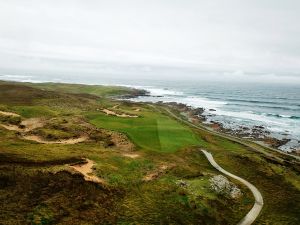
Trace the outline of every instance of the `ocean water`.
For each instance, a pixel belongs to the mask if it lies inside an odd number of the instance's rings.
[[[235,129],[241,126],[251,127],[258,126],[264,126],[270,132],[271,136],[281,139],[286,138],[292,140],[287,144],[280,148],[285,151],[290,151],[294,149],[300,149],[300,84],[255,84],[237,83],[233,82],[223,83],[192,81],[170,81],[136,80],[114,80],[112,79],[100,80],[96,78],[91,79],[73,78],[62,80],[62,78],[44,78],[31,76],[26,78],[26,76],[16,76],[4,77],[0,75],[0,79],[24,81],[38,81],[67,82],[93,84],[109,84],[133,87],[148,90],[151,96],[140,96],[132,101],[151,102],[159,102],[157,101],[183,103],[193,107],[200,107],[205,109],[205,114],[209,120],[222,123],[225,128]]]
[[[145,101],[156,102],[160,101],[167,102],[177,102],[186,104],[193,107],[200,107],[205,109],[205,115],[208,115],[209,120],[222,123],[225,128],[236,129],[242,126],[248,127],[263,126],[269,131],[271,136],[281,139],[286,138],[291,140],[288,144],[281,147],[282,150],[289,151],[300,148],[300,85],[275,84],[269,85],[265,84],[225,83],[217,83],[185,82],[175,83],[160,82],[151,86],[134,86],[145,89],[150,92],[150,96],[143,96],[139,97],[134,101]]]

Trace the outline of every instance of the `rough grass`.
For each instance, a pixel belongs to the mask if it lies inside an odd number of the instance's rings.
[[[131,114],[138,114],[140,118],[120,118],[106,115],[95,109],[111,107],[118,103],[104,97],[124,92],[115,87],[111,89],[98,86],[43,84],[26,84],[30,87],[15,83],[0,82],[0,110],[18,112],[23,118],[43,117],[52,122],[49,132],[62,131],[73,133],[82,132],[83,123],[70,119],[85,116],[95,125],[99,127],[123,132],[141,149],[146,150],[134,152],[141,156],[134,159],[123,156],[122,149],[104,146],[99,142],[91,141],[74,145],[40,144],[20,139],[18,133],[0,128],[0,212],[0,223],[9,224],[152,224],[236,224],[247,212],[253,203],[253,198],[248,190],[242,188],[244,195],[240,200],[234,202],[212,193],[208,186],[208,176],[217,173],[199,150],[198,146],[212,152],[217,162],[227,170],[250,181],[262,192],[265,204],[256,224],[300,224],[299,212],[300,206],[300,189],[299,168],[295,165],[270,160],[257,152],[253,152],[241,145],[205,132],[192,129],[144,104],[136,104],[121,102],[117,110]],[[61,170],[67,168],[65,164],[78,162],[83,158],[88,158],[96,162],[94,173],[105,180],[108,186],[98,186],[83,180],[81,176],[74,176]],[[145,175],[157,171],[162,164],[171,165],[166,171],[149,183],[142,180]],[[187,190],[177,185],[177,180],[183,180],[190,184]],[[141,108],[140,112],[133,111],[136,107]],[[100,99],[89,94],[100,95]],[[58,136],[65,135],[59,132]],[[66,117],[68,122],[63,122]]]
[[[0,114],[0,123],[7,124],[15,125],[19,125],[21,123],[21,119],[20,117],[12,116],[8,116]]]
[[[249,181],[257,187],[261,192],[264,198],[264,205],[262,213],[259,217],[257,223],[284,224],[296,224],[300,223],[300,218],[299,214],[300,204],[299,170],[293,170],[293,167],[275,161],[273,162],[268,161],[258,153],[252,151],[239,144],[233,142],[220,137],[214,136],[204,131],[197,131],[198,134],[205,140],[204,147],[213,153],[215,160],[225,169]],[[250,194],[250,196],[250,202],[254,200]]]
[[[17,112],[20,115],[26,118],[41,117],[52,117],[58,115],[58,112],[53,110],[50,108],[46,106],[15,106],[17,107],[12,107],[16,113]]]
[[[133,93],[132,89],[125,87],[110,86],[94,85],[88,85],[74,84],[54,83],[42,83],[38,84],[27,84],[34,87],[41,88],[46,90],[62,92],[71,93],[83,93],[90,94],[103,97],[105,96],[109,96],[120,95],[129,94]]]
[[[42,137],[48,140],[57,140],[73,138],[74,136],[74,134],[64,131],[51,129],[39,128],[38,130],[37,128],[36,134],[37,134]]]
[[[0,82],[0,103],[5,104],[10,106],[13,105],[32,105],[36,99],[47,99],[56,98],[60,95],[58,94],[53,92],[45,91],[34,88],[16,84],[17,83]]]
[[[75,176],[65,172],[59,172],[55,174],[48,172],[42,172],[36,169],[28,167],[12,166],[0,165],[0,223],[9,225],[20,224],[32,224],[36,225],[55,224],[117,224],[118,213],[116,207],[119,201],[123,197],[122,191],[111,188],[108,189],[104,187],[100,188],[95,185],[84,181],[80,175]]]

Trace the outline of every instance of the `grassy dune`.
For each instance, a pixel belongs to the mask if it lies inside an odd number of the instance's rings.
[[[32,84],[28,83],[30,86],[45,90],[62,92],[79,94],[83,93],[88,94],[99,96],[101,97],[116,96],[128,94],[132,94],[134,93],[131,88],[123,87],[108,86],[96,85],[83,85],[79,84],[53,83],[48,83]]]
[[[210,189],[209,178],[219,173],[211,167],[204,156],[200,153],[199,148],[204,148],[213,153],[217,162],[227,170],[250,181],[262,192],[265,203],[262,213],[255,224],[300,224],[300,192],[299,165],[283,157],[282,162],[253,151],[242,145],[206,132],[192,128],[170,117],[157,107],[152,107],[146,104],[130,103],[110,99],[109,96],[124,94],[136,94],[136,90],[131,90],[127,88],[48,83],[44,84],[29,84],[0,82],[0,111],[19,113],[20,120],[1,115],[0,121],[3,125],[13,123],[17,126],[28,119],[37,118],[43,121],[44,126],[28,131],[21,131],[8,130],[0,125],[0,224],[236,224],[252,206],[253,198],[245,187],[233,181],[242,191],[243,195],[238,199],[231,199]],[[103,185],[85,181],[81,174],[70,172],[69,165],[82,162],[85,157],[95,162],[93,174],[106,181]],[[85,142],[74,144],[43,144],[24,139],[25,135],[35,135],[45,140],[50,141],[85,136],[89,137]],[[104,114],[103,109],[108,109],[120,114],[137,115],[137,119]]]

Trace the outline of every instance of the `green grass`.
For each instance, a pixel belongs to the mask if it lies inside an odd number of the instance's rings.
[[[13,108],[17,113],[26,118],[39,117],[49,117],[53,116],[58,115],[58,112],[51,110],[49,107],[45,106],[15,106],[17,107],[13,107]]]
[[[90,141],[73,145],[53,144],[41,144],[21,139],[17,132],[0,129],[0,211],[4,209],[6,213],[0,216],[0,221],[16,221],[20,224],[24,224],[24,217],[30,222],[60,222],[66,224],[127,224],[235,224],[249,211],[254,199],[250,191],[243,186],[241,188],[244,195],[237,201],[229,200],[212,192],[209,188],[209,177],[217,172],[209,163],[203,154],[199,151],[198,146],[207,150],[213,154],[216,161],[225,169],[251,182],[261,191],[264,198],[264,208],[256,223],[261,224],[300,224],[299,210],[300,206],[300,193],[299,166],[290,164],[271,161],[261,154],[253,151],[242,145],[206,132],[193,129],[180,122],[173,119],[146,104],[131,103],[112,100],[104,97],[128,92],[127,88],[60,84],[10,84],[0,81],[0,110],[20,113],[22,119],[36,117],[46,117],[49,124],[32,132],[42,131],[44,136],[50,135],[59,137],[84,133],[89,133],[86,118],[97,127],[124,133],[136,144],[138,157],[133,159],[124,156],[124,149],[102,144],[108,136],[91,126]],[[106,180],[109,190],[84,181],[80,176],[76,176],[60,171],[68,167],[64,164],[79,162],[84,158],[88,158],[96,162],[94,174]],[[111,107],[120,104],[118,108],[112,110],[120,113],[137,114],[140,118],[121,118],[106,115],[96,110]],[[144,176],[158,170],[162,164],[169,165],[168,169],[150,182],[143,181]],[[177,184],[178,179],[186,181],[189,185],[185,190]],[[2,123],[14,123],[1,116]],[[140,107],[140,112],[133,111]],[[86,94],[101,96],[100,98]]]
[[[87,116],[91,123],[101,128],[110,129],[125,133],[136,145],[143,149],[147,150],[163,152],[175,152],[179,149],[190,146],[196,146],[200,144],[200,140],[190,129],[174,120],[171,118],[155,112],[149,111],[144,110],[142,116],[138,118],[121,118],[113,116],[108,116],[102,113],[92,113],[87,115]]]
[[[216,199],[217,197],[217,193],[212,191],[210,188],[210,184],[209,179],[211,177],[205,176],[199,178],[191,180],[187,180],[187,189],[191,196],[191,200],[197,201],[202,198],[212,199]]]
[[[46,90],[63,92],[68,93],[77,93],[77,94],[81,93],[85,93],[103,97],[104,96],[108,96],[119,95],[128,94],[132,93],[132,89],[125,87],[112,86],[92,85],[71,84],[57,83],[41,83],[37,84],[27,84],[33,87],[40,88]]]
[[[96,168],[98,172],[97,175],[103,178],[112,186],[117,186],[121,187],[122,186],[127,189],[142,183],[142,179],[145,174],[150,171],[154,169],[155,166],[153,161],[147,159],[141,158],[135,160],[115,155],[106,156],[105,160],[96,158],[95,161],[98,161],[99,163]]]

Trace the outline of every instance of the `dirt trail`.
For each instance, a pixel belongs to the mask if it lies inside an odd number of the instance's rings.
[[[38,136],[34,135],[27,135],[23,136],[24,139],[34,141],[39,143],[48,144],[74,144],[86,141],[89,138],[86,136],[84,136],[77,138],[64,139],[56,141],[49,141],[45,140]]]
[[[135,115],[129,115],[124,113],[120,114],[117,113],[108,109],[102,109],[104,110],[100,110],[108,115],[112,115],[114,116],[126,118],[126,117],[129,118],[136,118],[139,116]]]
[[[261,194],[257,188],[249,182],[225,170],[216,163],[211,153],[208,152],[204,150],[201,150],[208,160],[213,167],[222,173],[239,181],[249,188],[251,191],[255,199],[255,202],[252,208],[247,214],[238,224],[239,225],[249,225],[253,223],[258,216],[263,206],[263,198]]]
[[[21,116],[17,114],[12,112],[0,111],[0,115],[1,114],[5,116],[10,116],[19,117]]]
[[[86,159],[86,163],[84,164],[82,164],[70,166],[71,168],[80,173],[85,177],[83,178],[87,181],[90,181],[95,183],[104,184],[105,182],[104,180],[100,178],[95,175],[92,174],[93,170],[92,168],[95,164],[95,162],[89,159]]]

